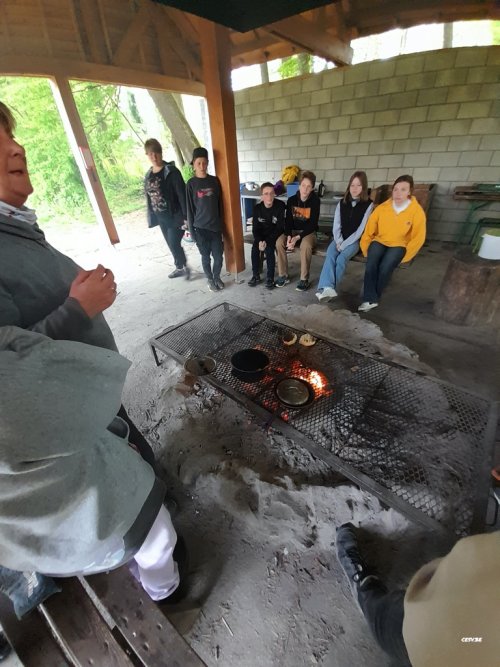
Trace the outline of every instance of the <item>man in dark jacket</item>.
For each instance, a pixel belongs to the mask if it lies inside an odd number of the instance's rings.
[[[186,213],[186,188],[180,171],[176,167],[174,162],[165,162],[162,157],[162,145],[155,139],[149,139],[144,144],[145,152],[152,165],[146,174],[144,182],[144,186],[147,202],[148,225],[150,228],[159,225],[166,242],[174,258],[175,270],[167,277],[172,278],[181,276],[190,277],[190,271],[187,265],[186,256],[181,243],[185,231]]]
[[[254,208],[252,229],[254,240],[251,253],[252,269],[252,277],[247,284],[252,287],[261,282],[260,273],[260,253],[264,251],[267,264],[267,271],[266,288],[271,289],[275,287],[274,279],[275,267],[275,252],[277,239],[284,233],[285,213],[286,207],[284,202],[275,199],[274,187],[271,182],[262,183],[261,190],[262,201],[256,204]]]

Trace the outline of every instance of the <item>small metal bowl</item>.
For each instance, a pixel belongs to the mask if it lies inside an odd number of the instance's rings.
[[[184,364],[184,369],[189,373],[196,376],[202,376],[207,375],[211,373],[215,370],[216,366],[216,361],[211,357],[206,356],[204,357],[196,357],[194,356],[187,359]]]

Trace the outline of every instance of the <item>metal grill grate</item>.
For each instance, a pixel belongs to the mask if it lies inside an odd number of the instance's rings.
[[[354,481],[411,518],[434,528],[438,525],[459,535],[465,535],[482,527],[487,500],[489,463],[492,455],[496,420],[495,405],[487,400],[448,384],[320,339],[314,346],[308,348],[297,344],[287,348],[282,342],[285,332],[294,331],[298,337],[304,332],[281,324],[231,304],[222,303],[170,329],[149,341],[158,364],[157,349],[183,362],[189,356],[210,355],[218,361],[215,372],[205,378],[230,396],[266,419],[268,423],[278,419],[277,427]],[[319,372],[327,386],[315,390],[316,398],[311,405],[300,410],[285,408],[277,401],[274,388],[277,381],[286,376],[309,378],[311,370]],[[235,351],[256,346],[267,353],[271,361],[268,371],[258,383],[244,383],[232,374],[231,357]]]

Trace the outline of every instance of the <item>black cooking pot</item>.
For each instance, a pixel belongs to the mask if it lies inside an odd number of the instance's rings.
[[[258,382],[264,375],[266,369],[270,362],[269,357],[262,351],[254,348],[241,350],[233,354],[231,358],[231,362],[233,375],[244,382]]]

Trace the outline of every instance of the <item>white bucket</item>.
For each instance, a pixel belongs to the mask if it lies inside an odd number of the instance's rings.
[[[483,236],[482,242],[477,256],[487,259],[500,260],[500,236],[496,236],[489,234],[485,233]]]

